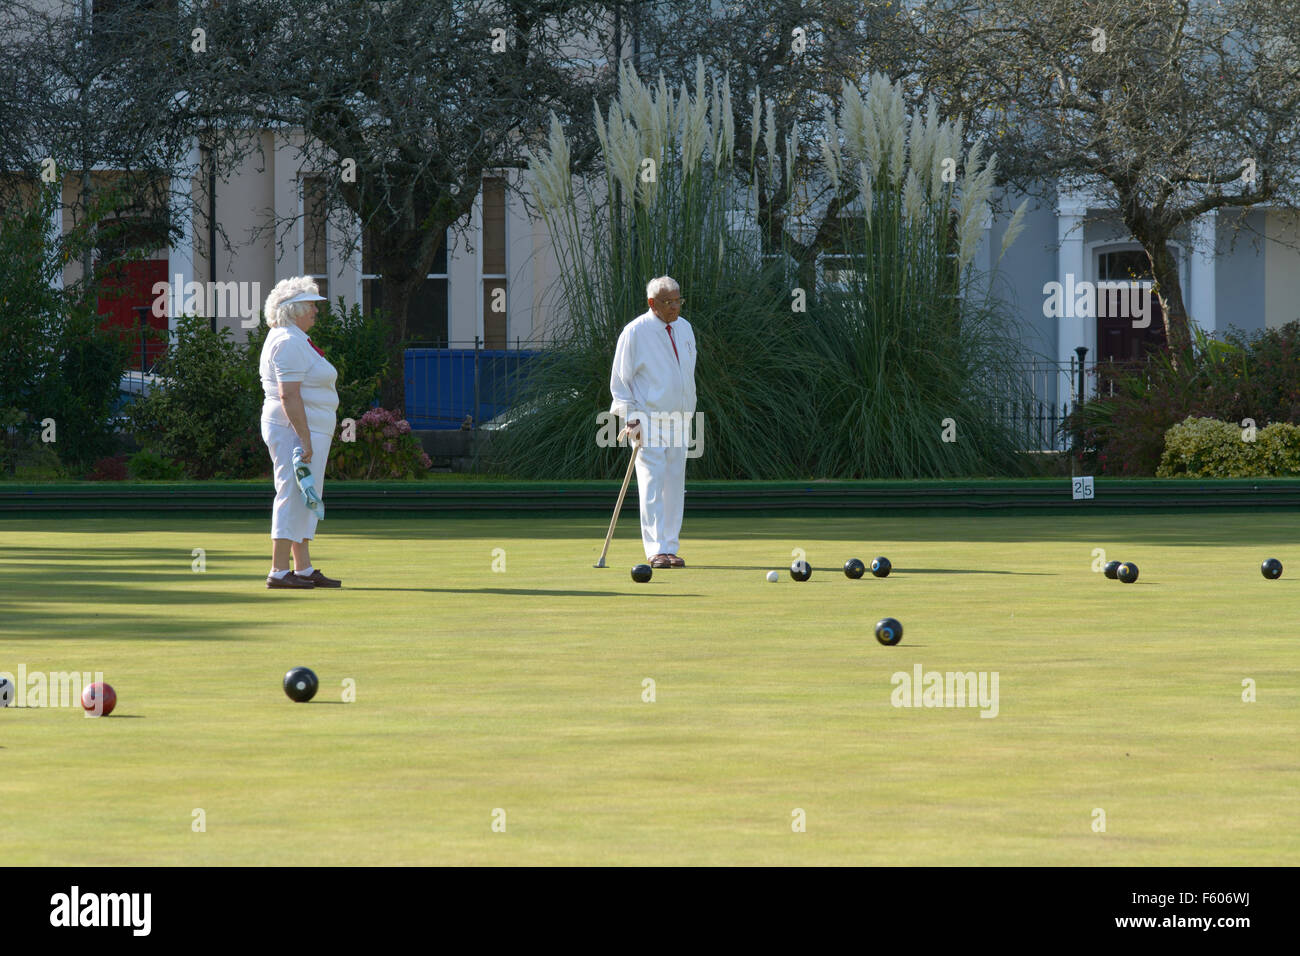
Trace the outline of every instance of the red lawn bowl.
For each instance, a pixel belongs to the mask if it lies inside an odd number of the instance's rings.
[[[81,697],[82,705],[91,716],[107,716],[114,710],[117,701],[116,694],[111,685],[100,682],[90,684],[84,689]]]

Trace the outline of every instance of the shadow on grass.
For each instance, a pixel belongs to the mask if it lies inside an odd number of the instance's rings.
[[[1011,575],[1051,576],[1051,572],[1018,571],[987,569],[898,568],[894,566],[890,576],[900,576],[905,577],[911,574],[988,574]],[[691,565],[684,571],[695,570],[717,570],[763,572],[771,570],[788,572],[788,568],[780,566],[734,566],[712,565]],[[814,573],[819,571],[825,574],[842,574],[842,570],[831,564],[822,569],[814,564]],[[867,573],[862,576],[861,580],[873,579],[874,575]]]
[[[1252,513],[1244,509],[1182,513],[1067,514],[1007,516],[994,514],[861,516],[849,513],[838,516],[773,515],[769,516],[694,517],[687,513],[683,531],[687,542],[767,539],[795,544],[812,540],[855,542],[865,551],[878,549],[881,542],[1034,543],[1082,542],[1094,545],[1276,546],[1280,549],[1293,544],[1300,524],[1283,512]],[[327,550],[332,539],[369,538],[382,541],[467,539],[590,540],[593,561],[608,527],[608,512],[586,516],[503,516],[416,514],[368,517],[339,515],[321,526],[318,546]],[[3,518],[0,532],[76,536],[138,532],[192,534],[198,547],[202,534],[269,535],[269,519],[165,515],[92,518]],[[166,562],[189,561],[185,548],[0,548],[0,561],[21,553],[35,559],[50,552]],[[635,539],[636,514],[633,509],[622,516]]]
[[[374,587],[349,587],[344,590],[358,591],[438,593],[455,594],[491,594],[542,597],[595,597],[624,599],[627,595],[627,591],[597,591],[511,588],[396,588]],[[704,595],[673,593],[664,597],[685,598],[699,598]],[[654,586],[652,581],[648,586]]]
[[[104,638],[111,640],[170,641],[231,641],[246,640],[249,633],[260,627],[260,621],[247,619],[187,621],[125,613],[110,613],[98,610],[72,609],[53,612],[25,607],[9,602],[0,604],[0,618],[5,621],[6,640],[93,640]]]

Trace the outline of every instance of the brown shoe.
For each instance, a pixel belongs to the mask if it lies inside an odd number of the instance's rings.
[[[278,578],[268,575],[266,585],[268,589],[314,589],[315,585],[311,579],[302,577],[291,572],[283,578]]]
[[[329,588],[337,588],[341,587],[341,580],[332,579],[325,576],[317,569],[313,569],[312,574],[302,579],[311,581],[316,587]]]
[[[672,567],[671,558],[665,554],[656,554],[650,561],[651,567],[657,569],[668,568]]]
[[[678,568],[685,567],[685,561],[675,554],[672,554],[667,556],[671,567]]]

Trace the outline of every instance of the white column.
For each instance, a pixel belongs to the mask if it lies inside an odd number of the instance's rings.
[[[1058,362],[1063,369],[1069,369],[1071,360],[1076,358],[1075,347],[1082,345],[1089,349],[1088,360],[1095,359],[1096,342],[1088,340],[1086,318],[1074,314],[1073,289],[1086,279],[1083,221],[1087,212],[1086,198],[1063,190],[1059,193],[1057,210],[1059,247],[1057,280],[1064,291],[1062,314],[1058,321]]]
[[[348,264],[353,273],[353,281],[352,285],[353,293],[351,297],[352,301],[361,309],[363,301],[363,265],[361,223],[360,217],[351,214],[352,225],[356,232],[356,243],[349,256]]]
[[[195,241],[193,187],[193,172],[200,168],[199,146],[195,139],[181,168],[173,171],[169,202],[170,222],[179,227],[180,235],[168,249],[168,281],[172,284],[168,323],[169,333],[175,333],[178,317],[183,314],[187,285],[195,280],[194,245]],[[206,296],[199,301],[206,302]]]
[[[1217,331],[1216,290],[1217,210],[1211,210],[1191,223],[1192,245],[1190,267],[1190,295],[1187,302],[1190,318],[1202,330],[1211,334]]]
[[[474,335],[481,342],[485,342],[484,301],[483,238],[484,234],[483,217],[484,193],[481,179],[478,185],[478,193],[474,201],[471,217],[471,233],[475,238],[476,253],[475,258],[475,294]],[[451,320],[449,316],[449,341]]]

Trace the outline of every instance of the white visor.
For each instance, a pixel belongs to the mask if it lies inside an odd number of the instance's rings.
[[[325,297],[309,292],[305,292],[288,299],[282,301],[281,305],[291,303],[313,301],[326,301]]]

